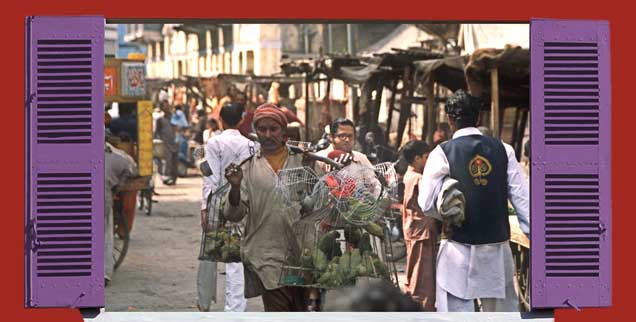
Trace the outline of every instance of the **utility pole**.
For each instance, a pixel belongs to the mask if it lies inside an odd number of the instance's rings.
[[[346,26],[347,36],[347,42],[348,54],[352,56],[354,55],[353,42],[352,26],[351,24],[347,24]]]
[[[302,27],[304,39],[305,55],[309,54],[309,34],[308,29],[306,24],[303,24]]]
[[[333,53],[333,46],[332,29],[332,24],[328,24],[328,52],[329,54]]]

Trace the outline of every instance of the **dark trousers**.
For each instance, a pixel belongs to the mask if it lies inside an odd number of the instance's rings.
[[[177,152],[173,152],[166,150],[165,157],[162,163],[163,165],[161,168],[160,174],[164,176],[164,180],[169,179],[173,179],[173,180],[177,178],[178,154]]]
[[[265,312],[298,312],[305,311],[305,288],[285,286],[274,290],[265,290],[262,296]]]

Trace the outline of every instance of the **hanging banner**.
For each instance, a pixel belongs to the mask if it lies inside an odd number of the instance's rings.
[[[152,124],[153,120],[152,115],[152,101],[138,101],[137,106],[138,130],[138,158],[139,176],[152,176],[153,166],[153,159],[152,152],[153,148],[152,143],[153,138],[152,135]]]

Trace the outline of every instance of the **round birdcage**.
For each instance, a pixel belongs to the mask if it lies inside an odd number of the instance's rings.
[[[394,196],[397,197],[397,176],[392,163],[385,163],[372,168],[356,164],[351,164],[341,169],[330,172],[319,178],[311,168],[307,167],[284,169],[279,172],[276,188],[286,206],[291,207],[299,205],[303,215],[310,213],[318,213],[324,216],[330,214],[335,217],[340,217],[350,224],[363,226],[378,219],[387,211]],[[341,218],[333,218],[335,222]]]
[[[309,167],[298,167],[294,168],[283,169],[279,171],[275,190],[280,194],[284,207],[296,207],[300,206],[300,210],[302,215],[314,214],[319,213],[324,214],[329,207],[327,204],[329,201],[326,195],[316,185],[320,180],[314,170]]]
[[[299,247],[295,250],[290,249],[287,253],[285,263],[282,268],[279,284],[286,286],[296,286],[323,289],[334,289],[353,285],[360,279],[382,278],[397,283],[397,271],[394,263],[386,263],[386,247],[383,241],[386,237],[380,239],[371,234],[361,227],[349,225],[341,229],[330,229],[324,230],[319,217],[311,215],[303,218],[294,225],[294,233],[299,241]]]
[[[226,183],[208,196],[207,205],[207,212],[206,229],[202,234],[199,257],[199,260],[218,262],[241,262],[240,251],[240,244],[242,236],[242,231],[239,224],[229,222],[222,218],[222,199],[230,189],[230,185]]]
[[[360,278],[382,278],[397,281],[397,271],[394,264],[386,262],[389,238],[380,218],[390,202],[389,189],[398,180],[391,174],[392,167],[381,165],[378,169],[351,164],[339,170],[332,171],[319,178],[311,168],[297,168],[281,170],[278,177],[277,189],[286,205],[291,207],[300,205],[300,219],[293,225],[293,232],[299,244],[288,249],[285,262],[282,268],[279,284],[289,286],[299,286],[328,289],[353,285]]]
[[[373,166],[374,170],[378,177],[382,182],[388,195],[392,201],[397,202],[398,200],[398,188],[399,182],[397,173],[395,169],[395,163],[391,162],[382,162],[384,163],[379,163]]]
[[[354,225],[364,226],[375,221],[383,215],[390,202],[387,189],[382,176],[375,172],[374,168],[364,166],[356,164],[351,164],[338,171],[334,171],[322,177],[319,185],[328,191],[338,215],[347,222]]]

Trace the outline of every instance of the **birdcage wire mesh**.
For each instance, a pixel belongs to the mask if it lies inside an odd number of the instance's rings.
[[[309,167],[298,167],[279,170],[277,182],[275,188],[280,195],[285,207],[290,207],[296,206],[308,198],[320,198],[319,194],[314,195],[314,188],[319,179],[315,171]]]
[[[279,281],[280,285],[312,287],[327,289],[349,286],[360,278],[381,278],[392,280],[395,268],[385,261],[385,238],[385,229],[375,223],[383,213],[388,197],[386,188],[398,180],[390,175],[392,168],[388,165],[380,165],[378,169],[351,164],[342,169],[330,172],[319,178],[311,168],[297,168],[280,170],[276,188],[287,206],[300,205],[301,218],[292,226],[299,246],[288,250]],[[336,234],[332,239],[334,244],[331,250],[340,250],[335,253],[326,250],[325,235]],[[358,232],[358,240],[366,240],[362,243],[351,241],[351,232]],[[370,228],[371,224],[377,228],[372,234]],[[349,258],[340,263],[342,255]]]
[[[391,162],[384,162],[374,165],[373,167],[380,180],[385,180],[382,183],[385,187],[387,194],[391,199],[392,201],[397,202],[398,200],[398,185],[399,185],[397,173],[395,169],[395,163]]]
[[[205,155],[205,146],[203,145],[195,148],[192,154],[193,158],[198,161],[199,160],[203,159]]]
[[[339,215],[347,222],[354,225],[365,225],[378,219],[384,212],[387,205],[388,193],[382,180],[373,168],[354,164],[352,164],[342,169],[332,172],[322,177],[319,184],[327,189],[333,205]]]
[[[299,148],[304,151],[308,150],[312,147],[312,143],[311,142],[301,141],[289,140],[285,143],[289,146],[295,147]]]
[[[214,191],[208,198],[206,207],[207,211],[206,230],[202,232],[201,244],[200,247],[199,260],[219,262],[240,262],[240,241],[242,237],[242,231],[239,224],[227,221],[222,218],[222,198],[226,195],[230,188],[229,182]]]
[[[396,268],[383,260],[385,249],[383,242],[369,234],[361,227],[351,225],[343,229],[331,229],[324,231],[320,224],[320,218],[313,213],[295,223],[293,230],[299,241],[300,250],[292,251],[288,250],[279,279],[279,284],[286,286],[309,287],[323,289],[334,289],[351,286],[359,279],[383,279],[393,281],[393,272]]]

